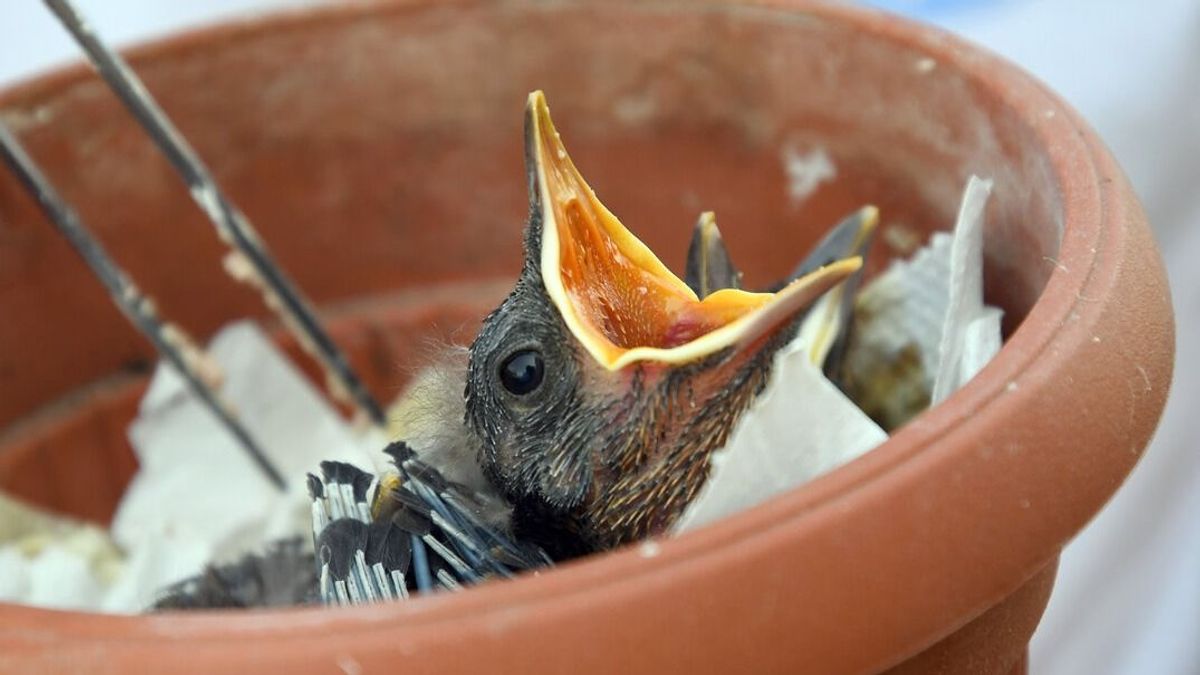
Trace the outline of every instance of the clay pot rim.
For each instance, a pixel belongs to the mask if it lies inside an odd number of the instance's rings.
[[[1107,304],[1090,300],[1089,287],[1100,287],[1119,255],[1106,255],[1108,246],[1121,247],[1112,230],[1125,214],[1118,210],[1129,194],[1128,185],[1105,148],[1074,110],[1042,84],[1007,61],[946,32],[875,10],[837,5],[810,5],[782,0],[741,0],[741,7],[711,1],[706,7],[720,11],[761,11],[851,24],[871,37],[921,52],[957,71],[1028,126],[1049,153],[1062,207],[1061,245],[1055,267],[1036,303],[996,358],[968,385],[900,430],[876,450],[785,495],[686,535],[596,556],[541,574],[415,602],[350,609],[319,608],[156,616],[106,616],[0,604],[19,623],[97,639],[152,641],[167,638],[224,641],[232,631],[247,638],[285,631],[296,640],[327,632],[365,636],[376,630],[436,631],[446,621],[504,625],[507,615],[537,610],[551,614],[588,598],[637,595],[665,577],[723,566],[741,550],[768,546],[771,532],[787,529],[796,537],[827,509],[851,510],[868,488],[911,478],[959,451],[957,443],[943,442],[961,432],[968,421],[1005,415],[999,402],[1014,385],[1032,388],[1056,373],[1073,340],[1059,333],[1068,320],[1094,321]],[[396,0],[390,4],[366,3],[301,8],[216,24],[143,44],[127,52],[134,67],[156,57],[180,55],[263,34],[306,30],[317,25],[358,20],[373,15],[402,13],[433,5],[475,6],[480,0]],[[91,77],[87,66],[75,65],[38,76],[0,92],[0,108],[22,106],[25,101],[48,105]],[[1058,547],[1043,544],[1038,560],[1050,559]],[[1023,578],[993,593],[998,599],[1024,582]]]

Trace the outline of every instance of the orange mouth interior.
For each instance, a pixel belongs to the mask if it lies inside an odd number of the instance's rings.
[[[748,329],[761,323],[750,320],[771,304],[787,298],[798,310],[860,266],[856,258],[836,263],[798,280],[778,294],[721,289],[700,300],[692,289],[674,274],[600,202],[571,161],[551,120],[544,95],[534,91],[528,102],[528,128],[542,206],[543,225],[541,258],[543,282],[572,332],[603,365],[613,370],[641,359],[677,363],[698,358],[748,338]]]

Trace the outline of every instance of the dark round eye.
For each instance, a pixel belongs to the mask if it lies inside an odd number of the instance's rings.
[[[510,393],[520,396],[526,395],[537,389],[543,380],[544,372],[544,361],[540,352],[532,349],[526,349],[514,353],[505,360],[500,369],[501,382]]]

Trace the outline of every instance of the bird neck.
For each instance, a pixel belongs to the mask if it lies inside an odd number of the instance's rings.
[[[605,456],[597,459],[593,496],[577,516],[577,528],[597,551],[666,532],[692,502],[708,478],[711,454],[724,446],[737,421],[766,385],[775,348],[764,348],[748,355],[721,353],[695,363],[671,369],[651,384],[643,380],[631,388],[623,415],[635,431],[631,434],[627,426],[619,433],[614,433]]]

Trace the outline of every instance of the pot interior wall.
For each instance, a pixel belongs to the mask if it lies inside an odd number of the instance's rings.
[[[426,325],[465,342],[475,321],[517,274],[526,201],[521,146],[522,109],[527,91],[543,88],[574,159],[609,207],[673,267],[680,270],[692,223],[701,210],[715,210],[727,242],[753,285],[777,279],[834,221],[867,202],[882,208],[883,227],[872,270],[924,240],[929,229],[950,227],[966,177],[973,172],[997,181],[988,221],[987,294],[1005,309],[1010,332],[1031,307],[1052,269],[1061,229],[1058,191],[1032,130],[981,86],[905,45],[853,31],[838,22],[769,10],[658,2],[577,7],[558,3],[414,6],[215,32],[140,52],[132,63],[301,286],[324,307],[375,297],[372,313],[397,301],[407,308],[402,319],[349,323],[339,331],[380,396],[398,390]],[[137,379],[105,401],[64,396],[117,373],[144,373],[153,357],[9,175],[0,175],[0,429],[0,484],[33,500],[88,517],[104,518],[132,470],[122,429],[134,411]],[[225,278],[219,263],[222,247],[169,168],[100,82],[78,71],[17,90],[3,98],[0,109],[63,192],[168,315],[202,338],[232,318],[263,314],[256,296]],[[824,152],[835,174],[805,198],[792,192],[786,161]],[[110,466],[104,488],[80,488],[80,478],[99,465]],[[61,404],[34,421],[16,422],[56,401]],[[69,420],[52,437],[44,420]],[[440,294],[419,310],[423,293]]]

